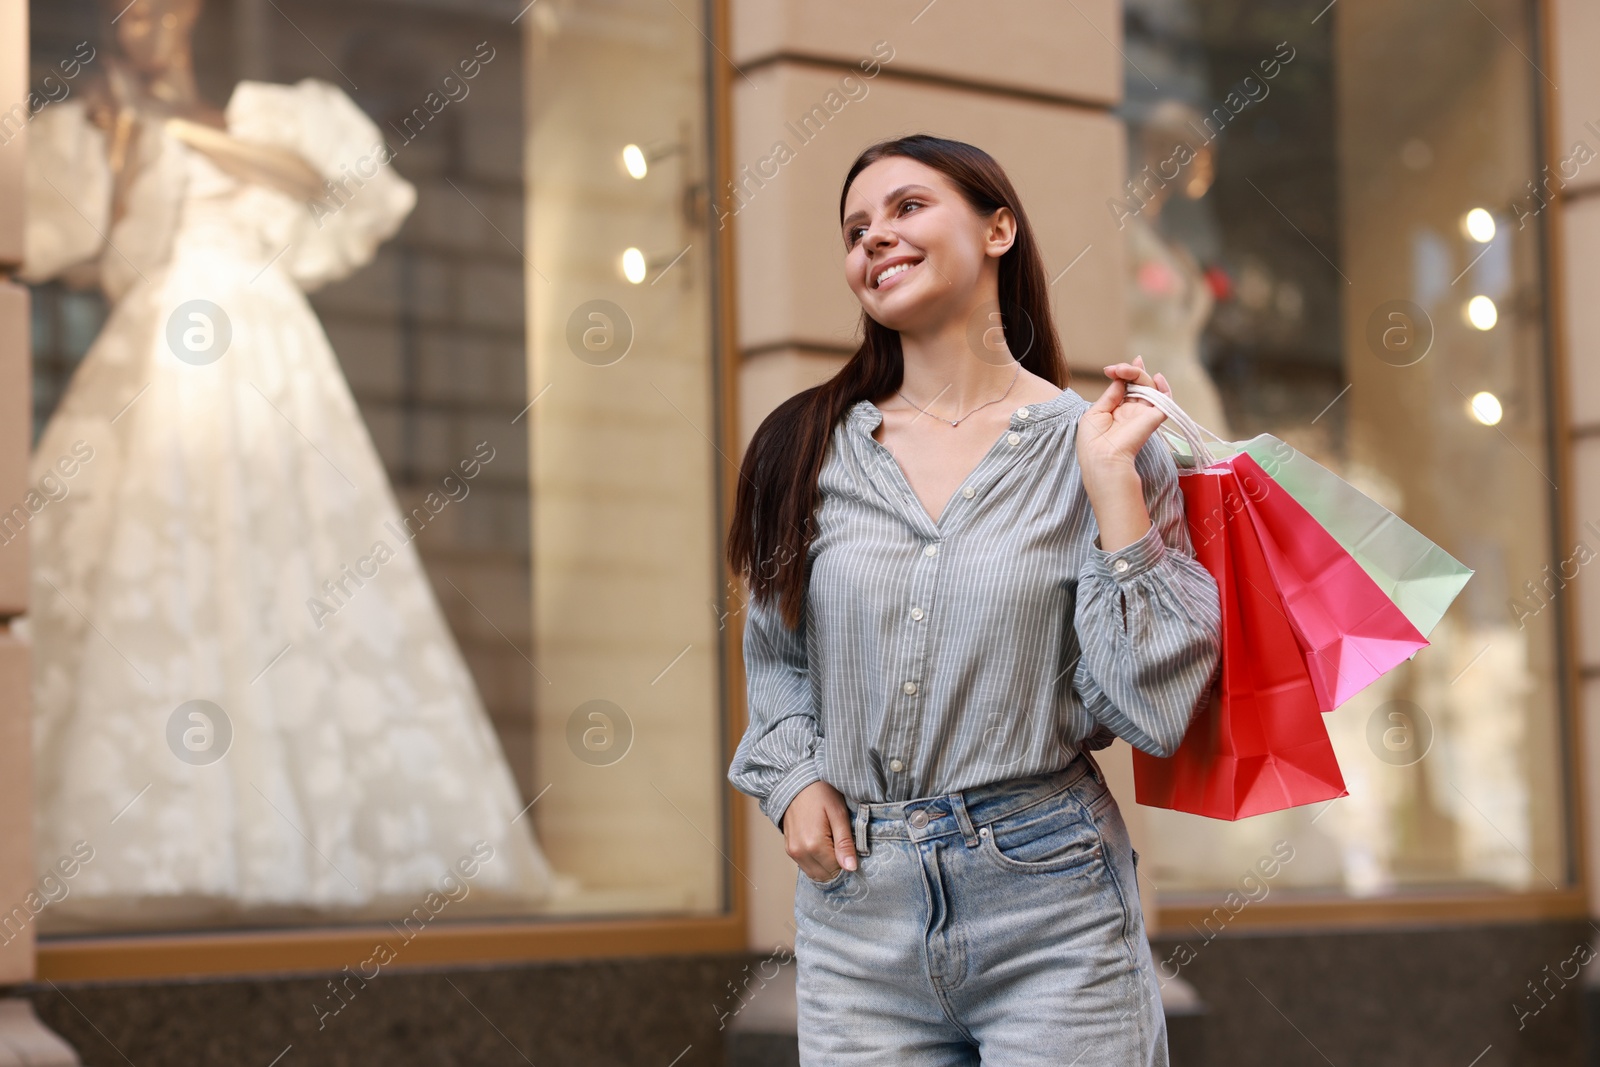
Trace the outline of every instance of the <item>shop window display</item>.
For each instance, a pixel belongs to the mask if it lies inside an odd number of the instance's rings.
[[[714,453],[695,427],[661,425],[663,414],[713,429],[709,262],[703,246],[643,305],[624,267],[626,240],[591,278],[563,263],[576,250],[556,240],[575,209],[541,184],[556,168],[605,166],[584,191],[633,198],[639,230],[704,226],[682,208],[686,174],[704,186],[704,42],[692,25],[660,23],[635,78],[675,86],[645,109],[609,102],[617,136],[592,158],[570,112],[604,108],[577,74],[540,82],[530,62],[559,34],[570,49],[605,40],[611,28],[582,5],[550,4],[536,16],[484,2],[457,19],[427,3],[279,5],[211,0],[34,6],[35,82],[67,85],[30,119],[27,282],[35,286],[35,483],[64,489],[27,522],[32,547],[38,860],[46,868],[85,841],[94,856],[38,922],[42,934],[367,922],[401,917],[443,892],[453,918],[714,912],[723,904],[720,856],[703,842],[721,835],[719,636]],[[673,404],[629,388],[661,373],[566,344],[567,319],[608,296],[643,347],[675,315]],[[671,504],[629,493],[608,508],[635,516],[599,545],[583,513],[640,453],[669,459],[681,472]],[[608,611],[605,569],[662,563],[698,552],[706,566],[665,575],[643,622]],[[621,392],[636,437],[574,462],[585,404]],[[637,140],[658,156],[653,186],[626,172],[624,148]],[[583,291],[541,292],[551,279],[583,278]],[[636,669],[660,644],[673,646],[648,673]],[[588,552],[588,576],[569,567],[572,551]],[[663,539],[647,525],[665,519],[679,525]],[[67,83],[56,52],[78,63]],[[666,141],[684,158],[659,162]]]
[[[1144,865],[1168,904],[1216,901],[1284,841],[1294,850],[1269,888],[1275,899],[1379,898],[1442,892],[1551,892],[1573,884],[1555,573],[1551,570],[1555,493],[1549,420],[1542,231],[1529,185],[1540,173],[1536,6],[1516,0],[1462,6],[1345,1],[1321,11],[1266,4],[1131,0],[1125,6],[1130,186],[1106,207],[1122,224],[1130,254],[1131,345],[1173,381],[1176,398],[1205,425],[1232,441],[1273,433],[1405,518],[1478,574],[1430,636],[1432,647],[1325,717],[1350,794],[1334,802],[1226,823],[1147,808],[1152,853]]]

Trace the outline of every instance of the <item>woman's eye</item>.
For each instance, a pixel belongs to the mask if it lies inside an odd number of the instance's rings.
[[[847,248],[853,247],[859,240],[864,231],[864,227],[856,227],[847,232],[846,239]],[[900,203],[899,210],[903,214],[906,208],[925,206],[920,201],[912,200],[907,200]]]

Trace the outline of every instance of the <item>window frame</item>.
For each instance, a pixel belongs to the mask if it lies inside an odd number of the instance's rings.
[[[591,917],[460,921],[430,926],[409,943],[404,957],[388,965],[400,971],[426,967],[745,951],[749,903],[746,883],[735,874],[745,867],[747,813],[723,773],[743,731],[743,668],[735,628],[723,627],[717,648],[722,691],[716,705],[721,741],[716,767],[721,790],[723,911],[712,915]],[[328,973],[370,957],[375,943],[395,933],[383,922],[336,926],[45,936],[34,940],[34,968],[36,981],[141,980],[186,977],[244,977],[267,974]],[[730,224],[713,233],[711,301],[711,375],[718,450],[726,457],[738,450],[733,235]],[[703,35],[710,198],[731,173],[731,66],[724,58],[729,50],[729,0],[700,0],[710,33]],[[719,529],[714,546],[723,583],[715,594],[725,600],[735,577],[724,561],[724,534],[732,515],[732,474],[721,466],[713,488]],[[27,865],[22,882],[33,883],[31,840],[19,851],[13,842],[0,853],[0,861]],[[24,700],[0,710],[0,717],[24,716],[23,730],[30,730],[32,702]],[[22,70],[27,71],[28,34],[19,34]],[[32,346],[24,344],[11,357],[29,364]],[[0,0],[20,5],[25,19],[27,0]]]
[[[1557,693],[1561,751],[1563,835],[1566,843],[1564,885],[1556,889],[1447,891],[1415,890],[1370,897],[1287,889],[1230,915],[1228,926],[1249,930],[1298,930],[1373,929],[1429,923],[1494,923],[1587,918],[1592,881],[1586,795],[1593,788],[1585,777],[1582,702],[1584,675],[1578,643],[1580,621],[1576,597],[1564,589],[1557,594]],[[1570,484],[1575,472],[1570,388],[1572,349],[1565,329],[1568,289],[1562,253],[1565,194],[1553,196],[1538,222],[1546,415],[1549,420],[1547,454],[1556,484]],[[1532,123],[1539,164],[1555,168],[1560,161],[1559,104],[1549,78],[1536,78]],[[1219,903],[1203,904],[1188,894],[1170,904],[1158,901],[1153,936],[1204,929],[1205,919],[1215,920]],[[1569,495],[1557,492],[1552,499],[1549,553],[1556,560],[1577,538],[1578,516]],[[1538,58],[1547,65],[1555,55],[1556,0],[1533,0],[1528,6]]]

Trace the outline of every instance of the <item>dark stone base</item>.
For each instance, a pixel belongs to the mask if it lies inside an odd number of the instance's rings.
[[[218,981],[24,987],[43,1021],[73,1044],[87,1064],[134,1062],[143,1067],[226,1064],[416,1067],[516,1065],[614,1067],[791,1067],[798,1062],[793,1035],[723,1027],[741,1006],[734,993],[766,955],[652,958],[386,974],[349,994],[343,1010],[319,1019],[315,1005],[334,1006],[327,978],[259,978]],[[1582,921],[1337,933],[1252,935],[1231,932],[1213,941],[1189,938],[1192,959],[1178,972],[1199,990],[1205,1012],[1168,1018],[1173,1067],[1306,1067],[1440,1064],[1449,1067],[1538,1067],[1600,1063],[1590,1048],[1591,1013],[1600,1012],[1600,994],[1551,977],[1596,930]],[[1154,944],[1157,961],[1169,959],[1182,939],[1163,937]],[[1535,999],[1528,982],[1550,991]]]
[[[1169,1015],[1167,1019],[1169,1056],[1172,1067],[1187,1067],[1206,1063],[1206,1042],[1207,1014],[1188,1014],[1180,1016]]]
[[[1585,1067],[1600,1067],[1600,986],[1587,986],[1583,991],[1584,1006],[1583,1011],[1584,1016],[1583,1055],[1580,1061]]]
[[[1152,945],[1159,966],[1184,942],[1194,957],[1178,971],[1198,989],[1209,1010],[1201,1019],[1203,1049],[1180,1048],[1176,1035],[1172,1043],[1173,1067],[1326,1067],[1326,1063],[1378,1067],[1436,1064],[1458,1067],[1548,1067],[1600,1063],[1586,1048],[1582,978],[1562,984],[1554,975],[1580,944],[1588,945],[1597,932],[1586,920],[1520,924],[1437,927],[1338,933],[1249,935],[1232,933],[1207,943],[1201,938],[1158,937]],[[1527,985],[1548,980],[1551,992],[1537,1000]]]
[[[43,1021],[77,1048],[86,1065],[135,1063],[142,1067],[214,1067],[221,1064],[288,1067],[497,1067],[576,1065],[593,1067],[725,1067],[722,1014],[734,1009],[727,986],[754,957],[724,956],[624,959],[576,963],[384,974],[353,992],[341,1012],[321,1018],[313,1005],[336,1006],[326,978],[256,978],[240,980],[24,988]]]
[[[799,1067],[799,1054],[796,1034],[765,1033],[755,1032],[744,1033],[734,1032],[729,1035],[727,1047],[727,1067]]]

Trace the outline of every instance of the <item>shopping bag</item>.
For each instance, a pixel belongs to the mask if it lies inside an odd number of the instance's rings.
[[[1212,460],[1245,451],[1346,550],[1424,638],[1429,635],[1474,573],[1409,524],[1328,469],[1273,435],[1263,434],[1241,442],[1227,442],[1194,423],[1199,430],[1214,440],[1203,442]],[[1180,465],[1204,466],[1186,437],[1182,434],[1171,440]],[[1129,386],[1129,395],[1149,397],[1157,391],[1144,386]]]
[[[1176,753],[1164,759],[1134,748],[1132,752],[1136,802],[1219,819],[1232,820],[1345,796],[1347,792],[1322,716],[1306,660],[1275,584],[1253,522],[1245,510],[1239,477],[1227,460],[1209,468],[1178,474],[1194,555],[1218,583],[1221,609],[1221,657],[1205,706],[1196,712]]]
[[[1340,544],[1259,466],[1247,451],[1224,460],[1239,478],[1243,508],[1254,525],[1271,575],[1306,659],[1321,711],[1332,711],[1429,643]]]
[[[1299,502],[1268,474],[1249,451],[1241,449],[1221,461],[1233,467],[1241,476],[1242,502],[1258,528],[1274,578],[1306,655],[1322,711],[1331,711],[1427,645],[1427,639],[1361,565]],[[1168,396],[1146,387],[1132,386],[1129,394],[1146,398],[1168,416],[1162,432],[1202,463],[1218,462],[1203,430]],[[1275,462],[1284,454],[1277,449],[1269,458]]]
[[[1214,455],[1226,455],[1230,449],[1246,452],[1291,496],[1295,499],[1357,562],[1424,637],[1428,636],[1475,572],[1464,565],[1403,520],[1324,467],[1272,435],[1263,434],[1242,442],[1211,446]]]

